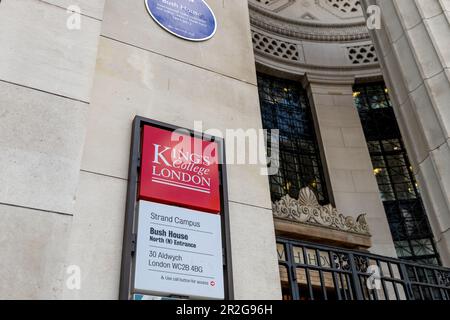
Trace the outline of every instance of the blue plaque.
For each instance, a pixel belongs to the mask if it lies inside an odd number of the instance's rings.
[[[145,0],[146,6],[148,11],[152,17],[162,28],[176,36],[191,41],[204,41],[209,39],[214,36],[217,28],[217,24],[216,19],[212,10],[204,0]]]

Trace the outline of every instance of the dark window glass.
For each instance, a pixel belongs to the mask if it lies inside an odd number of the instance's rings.
[[[417,183],[414,176],[389,97],[388,91],[383,83],[354,86],[354,92],[355,102],[359,112],[366,138],[374,169],[374,173],[376,177],[398,255],[400,258],[428,264],[439,264],[439,257],[435,247],[433,236],[420,195]]]
[[[280,167],[278,174],[269,177],[270,182],[272,201],[276,201],[287,194],[297,199],[300,189],[308,187],[315,191],[320,203],[324,204],[329,202],[322,169],[321,161],[310,108],[305,92],[298,83],[291,81],[276,78],[258,73],[258,84],[263,125],[264,129],[279,129],[280,141],[278,150],[271,150],[268,142],[268,154],[279,151]]]

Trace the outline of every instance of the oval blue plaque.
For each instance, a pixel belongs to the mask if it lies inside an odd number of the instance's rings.
[[[154,20],[163,28],[174,35],[187,40],[194,41],[204,41],[209,39],[214,36],[217,26],[216,19],[212,10],[204,0],[145,0],[146,6],[148,11]]]

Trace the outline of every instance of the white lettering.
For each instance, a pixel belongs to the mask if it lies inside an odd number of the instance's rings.
[[[159,164],[160,164],[159,160],[161,157],[161,159],[164,163],[166,165],[170,167],[172,167],[171,166],[167,160],[164,156],[164,155],[162,154],[171,149],[169,147],[165,147],[165,148],[163,151],[159,152],[160,145],[154,144],[155,148],[155,157],[153,162]]]

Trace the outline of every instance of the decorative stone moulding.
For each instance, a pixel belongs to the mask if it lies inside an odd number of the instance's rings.
[[[273,38],[256,32],[252,30],[252,38],[253,46],[255,50],[286,59],[293,61],[299,61],[299,53],[298,49],[297,44]]]
[[[360,214],[356,220],[352,217],[341,214],[330,204],[322,207],[318,202],[317,198],[313,191],[309,188],[303,188],[299,194],[299,199],[294,199],[287,195],[277,202],[272,204],[273,214],[276,218],[287,220],[304,224],[324,227],[346,232],[355,233],[361,235],[370,236],[369,228],[366,219],[366,214]]]
[[[323,8],[334,15],[342,19],[346,19],[358,17],[362,16],[363,14],[360,1],[358,0],[316,0],[316,3]]]
[[[274,12],[278,12],[287,8],[297,1],[295,0],[254,0],[252,1],[263,7]]]
[[[314,20],[300,20],[287,18],[282,16],[259,5],[249,2],[250,16],[251,25],[257,27],[270,33],[299,40],[309,40],[329,42],[342,42],[353,41],[370,40],[369,33],[364,19],[361,12],[361,19],[355,22],[348,22],[344,21],[339,23],[331,23],[321,22]]]
[[[375,48],[373,44],[366,44],[368,45],[363,45],[347,47],[347,51],[348,57],[352,64],[359,64],[378,63],[378,58],[376,54]]]

